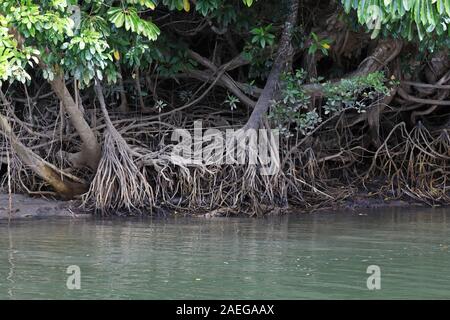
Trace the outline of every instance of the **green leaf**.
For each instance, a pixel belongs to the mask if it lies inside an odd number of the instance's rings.
[[[403,2],[403,6],[407,12],[408,11],[414,6],[414,0],[402,0]]]
[[[444,2],[445,12],[448,13],[446,14],[450,16],[450,0],[441,0]]]

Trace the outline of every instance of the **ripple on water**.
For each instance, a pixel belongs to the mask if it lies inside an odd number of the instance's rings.
[[[411,210],[388,209],[353,214],[345,213],[306,215],[261,219],[220,219],[202,220],[196,219],[90,220],[84,221],[56,220],[14,221],[10,227],[0,223],[0,298],[50,299],[55,298],[146,299],[271,299],[450,298],[450,280],[446,272],[449,264],[450,214],[440,209],[415,209]],[[366,285],[368,265],[379,265],[382,274],[381,291],[368,291]],[[81,269],[81,290],[70,291],[66,287],[68,265],[78,265]]]

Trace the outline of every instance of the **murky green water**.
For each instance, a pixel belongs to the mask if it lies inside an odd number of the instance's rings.
[[[174,219],[120,220],[41,220],[13,222],[9,227],[0,221],[0,299],[106,298],[135,299],[317,299],[350,298],[354,299],[405,298],[450,298],[450,209],[384,209],[379,210],[293,216],[267,219]],[[369,291],[366,286],[368,265],[378,265],[381,270],[381,290]],[[71,265],[78,265],[81,270],[81,290],[68,290],[66,268]]]

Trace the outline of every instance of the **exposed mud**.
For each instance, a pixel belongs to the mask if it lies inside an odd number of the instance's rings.
[[[77,208],[77,204],[73,201],[64,201],[51,199],[47,199],[40,197],[31,197],[27,195],[17,194],[12,194],[12,209],[10,212],[9,203],[9,195],[0,192],[0,220],[10,219],[39,218],[64,217],[75,218],[81,218],[92,217],[91,213],[82,211]],[[286,214],[310,213],[318,211],[335,211],[365,209],[383,208],[392,207],[408,207],[427,206],[421,202],[396,199],[388,199],[365,193],[358,193],[349,199],[318,208],[307,210],[293,207],[282,209],[267,209],[264,216],[274,216]],[[153,211],[153,215],[166,217],[180,215],[206,218],[239,216],[239,212],[227,208],[223,208],[207,212],[198,213],[193,212],[189,213],[182,213],[174,211],[161,209]],[[128,216],[125,213],[119,216]],[[247,214],[242,216],[248,216]]]
[[[10,206],[9,195],[4,193],[0,193],[0,220],[9,219],[37,218],[58,217],[67,217],[76,218],[89,217],[89,214],[75,213],[71,207],[73,207],[73,203],[69,201],[61,201],[39,197],[32,197],[21,194],[12,194],[11,209]]]

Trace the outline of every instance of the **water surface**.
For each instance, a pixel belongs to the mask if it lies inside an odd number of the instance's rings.
[[[208,219],[179,218],[175,219],[137,219],[127,220],[115,219],[101,220],[97,219],[77,220],[63,219],[15,221],[8,227],[7,222],[0,222],[0,299],[251,299],[361,299],[450,298],[450,211],[446,209],[416,209],[357,210],[352,212],[305,214],[263,219],[222,218]],[[81,270],[81,290],[67,290],[67,267],[71,265],[78,265]],[[367,268],[372,264],[381,268],[381,290],[367,290]]]

